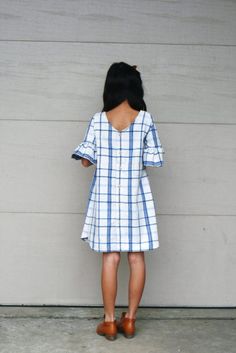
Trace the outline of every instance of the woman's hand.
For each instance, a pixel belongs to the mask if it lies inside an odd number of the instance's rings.
[[[82,157],[81,160],[81,162],[84,167],[88,167],[93,164],[94,163],[92,163],[88,160]]]

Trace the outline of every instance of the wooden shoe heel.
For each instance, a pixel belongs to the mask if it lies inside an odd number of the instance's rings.
[[[108,334],[105,335],[106,339],[113,341],[117,338],[117,335],[113,336],[114,335],[106,335]]]
[[[130,334],[124,333],[124,336],[129,339],[134,337],[136,335],[134,334]]]

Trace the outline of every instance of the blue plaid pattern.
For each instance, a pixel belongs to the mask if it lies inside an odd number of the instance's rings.
[[[147,166],[159,167],[163,166],[163,154],[165,153],[159,138],[157,129],[152,116],[148,111],[140,110],[134,121],[127,127],[121,131],[116,129],[108,119],[105,112],[97,112],[91,117],[82,142],[75,149],[71,157],[77,160],[85,158],[91,161],[96,167],[91,184],[85,213],[86,215],[82,232],[81,239],[87,242],[92,250],[99,252],[110,252],[114,251],[129,252],[153,250],[159,246],[156,212],[157,208],[153,198],[146,169]]]

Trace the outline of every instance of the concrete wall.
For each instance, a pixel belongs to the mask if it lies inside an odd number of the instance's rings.
[[[35,304],[102,305],[100,284],[101,254],[93,252],[80,238],[90,183],[95,167],[83,168],[81,162],[70,159],[72,151],[82,139],[89,119],[93,113],[102,109],[102,94],[106,72],[112,62],[123,61],[137,65],[142,74],[147,108],[155,117],[165,153],[165,167],[147,169],[158,210],[160,248],[146,254],[147,276],[145,289],[140,305],[169,306],[232,306],[236,304],[235,268],[236,264],[236,201],[235,194],[236,150],[235,100],[236,78],[236,2],[220,0],[192,1],[142,1],[132,0],[113,2],[106,0],[96,1],[67,1],[63,0],[7,1],[0,0],[0,94],[1,98],[0,111],[0,304]],[[127,304],[128,281],[127,258],[123,252],[119,272],[119,282],[117,305]]]

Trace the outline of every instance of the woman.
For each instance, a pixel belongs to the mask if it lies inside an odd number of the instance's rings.
[[[83,166],[87,167],[93,164],[96,167],[90,189],[86,212],[86,216],[81,239],[87,242],[92,250],[103,253],[101,281],[104,309],[103,321],[99,323],[96,329],[97,334],[103,335],[110,340],[114,340],[117,336],[117,332],[121,332],[128,338],[134,337],[135,331],[136,312],[141,299],[145,283],[145,264],[144,251],[149,251],[159,247],[156,213],[156,209],[146,169],[147,166],[159,167],[163,166],[163,157],[164,153],[152,115],[146,111],[146,105],[143,99],[144,94],[141,77],[137,67],[123,62],[111,64],[107,73],[103,96],[104,106],[102,111],[96,113],[91,117],[83,140],[73,152],[72,158],[81,159]],[[120,320],[115,319],[115,302],[117,291],[117,273],[120,260],[120,252],[127,252],[130,270],[129,289],[129,304],[127,312],[122,312]]]

